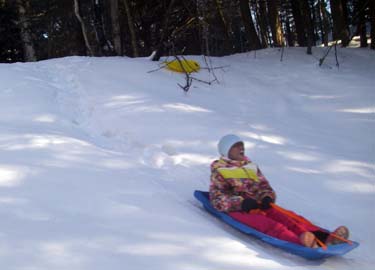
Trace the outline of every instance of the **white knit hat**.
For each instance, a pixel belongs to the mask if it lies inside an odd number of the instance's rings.
[[[232,134],[228,134],[228,135],[223,136],[220,140],[218,144],[218,150],[220,155],[228,158],[228,155],[230,150],[233,145],[239,142],[243,142],[243,140],[239,137],[236,135]]]

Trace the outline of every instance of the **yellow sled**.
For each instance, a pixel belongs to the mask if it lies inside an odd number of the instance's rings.
[[[181,60],[175,60],[164,63],[166,64],[166,68],[173,71],[178,72],[184,73],[185,72],[190,73],[194,72],[198,72],[200,70],[200,66],[199,63],[193,60],[188,60],[185,59]]]

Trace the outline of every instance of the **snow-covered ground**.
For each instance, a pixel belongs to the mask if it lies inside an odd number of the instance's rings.
[[[133,59],[122,57],[103,58],[71,57],[31,63],[0,64],[0,270],[131,270],[267,269],[373,269],[375,242],[375,53],[366,49],[338,49],[340,68],[336,68],[332,51],[322,68],[317,64],[326,49],[314,47],[314,56],[307,56],[303,48],[285,49],[282,62],[279,49],[271,49],[219,58],[211,58],[213,66],[226,68],[214,70],[219,82],[209,85],[195,81],[187,94],[176,85],[184,83],[184,76],[164,69],[150,73],[158,64],[145,58]],[[209,165],[217,156],[216,144],[220,137],[228,133],[236,133],[246,140],[247,155],[258,164],[278,194],[278,204],[307,216],[319,225],[332,229],[343,224],[351,228],[351,238],[362,245],[345,256],[321,261],[308,261],[275,248],[235,231],[208,214],[192,196],[195,189],[207,190],[209,183]],[[208,81],[215,77],[203,68],[195,77]],[[205,66],[203,57],[190,57]]]

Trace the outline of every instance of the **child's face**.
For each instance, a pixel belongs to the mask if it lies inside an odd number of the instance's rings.
[[[243,142],[239,142],[235,144],[231,147],[231,148],[228,154],[228,157],[233,160],[240,161],[246,160],[245,159],[245,153],[244,146]]]

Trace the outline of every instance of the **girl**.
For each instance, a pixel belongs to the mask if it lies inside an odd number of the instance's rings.
[[[211,165],[211,177],[209,197],[213,207],[220,211],[226,212],[233,218],[261,232],[277,238],[305,246],[314,248],[319,247],[318,243],[323,243],[326,245],[336,244],[342,242],[340,239],[347,239],[349,235],[348,229],[344,226],[340,226],[332,234],[314,225],[302,217],[292,218],[284,212],[272,206],[276,199],[275,192],[256,164],[252,163],[245,155],[244,143],[238,136],[230,134],[225,136],[219,141],[218,148],[221,158],[214,161]]]

